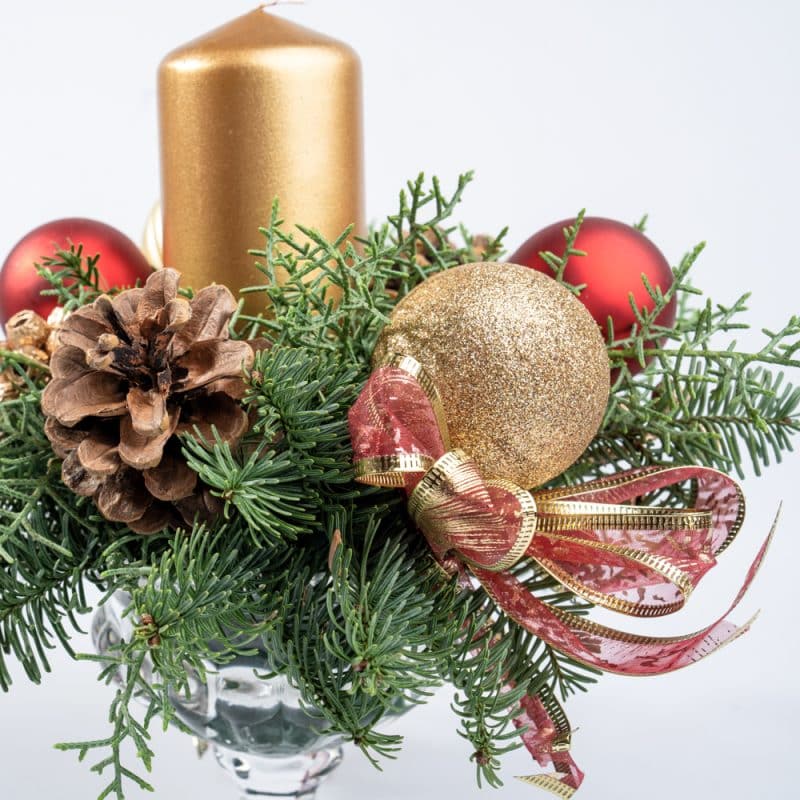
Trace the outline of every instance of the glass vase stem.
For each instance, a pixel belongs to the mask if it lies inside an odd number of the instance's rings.
[[[218,762],[231,776],[238,786],[242,800],[252,800],[256,798],[302,798],[308,800],[314,797],[322,780],[338,766],[342,759],[342,749],[338,747],[284,758],[247,755],[220,747],[215,747],[215,755]]]

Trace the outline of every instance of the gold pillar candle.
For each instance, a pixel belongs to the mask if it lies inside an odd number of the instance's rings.
[[[201,287],[216,281],[235,291],[263,280],[247,250],[265,246],[258,228],[269,224],[274,198],[279,199],[281,216],[287,225],[304,224],[333,239],[352,223],[363,229],[363,192],[361,74],[359,58],[349,46],[258,8],[168,54],[159,68],[159,105],[161,148],[164,264],[182,271],[186,285]],[[253,300],[247,310],[259,310]]]

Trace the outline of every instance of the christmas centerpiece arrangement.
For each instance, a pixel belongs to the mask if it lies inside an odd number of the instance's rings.
[[[126,780],[148,786],[122,753],[131,740],[146,768],[151,761],[150,728],[157,717],[176,722],[175,699],[192,691],[191,680],[246,656],[255,682],[282,674],[326,732],[353,742],[372,760],[394,755],[401,738],[380,728],[385,717],[450,683],[461,735],[471,742],[479,779],[498,786],[503,753],[524,745],[541,768],[522,780],[569,798],[584,778],[571,753],[571,728],[560,702],[607,671],[628,675],[659,675],[698,661],[747,629],[723,618],[687,635],[665,638],[630,633],[592,620],[593,605],[640,618],[677,613],[744,525],[744,499],[736,480],[748,463],[758,472],[787,451],[800,424],[800,395],[779,370],[799,367],[800,318],[767,332],[761,349],[742,351],[725,335],[744,326],[745,297],[728,307],[714,303],[689,282],[699,246],[672,269],[639,225],[580,215],[543,229],[507,256],[501,234],[473,236],[452,220],[470,175],[450,193],[419,178],[401,192],[399,212],[367,231],[361,223],[358,109],[343,118],[342,105],[358,98],[358,64],[347,47],[258,11],[169,56],[161,68],[164,237],[151,237],[150,266],[121,233],[87,220],[67,220],[35,230],[16,247],[0,274],[6,341],[0,351],[0,686],[10,689],[9,657],[37,682],[48,669],[47,650],[58,643],[71,653],[70,634],[87,608],[86,584],[100,588],[101,604],[123,595],[131,633],[97,656],[105,679],[116,681],[109,736],[61,746],[99,754],[96,769],[111,776],[102,796],[123,796]],[[231,64],[239,65],[252,91],[252,64],[272,71],[289,50],[325,52],[284,78],[293,90],[308,81],[318,95],[311,109],[264,80],[256,115],[301,131],[318,124],[308,152],[322,151],[329,182],[302,206],[309,162],[275,155],[298,141],[290,134],[263,153],[261,126],[242,122],[241,147],[231,154],[215,116],[229,100]],[[768,545],[753,541],[753,563],[731,611],[752,581]],[[187,63],[206,70],[207,81],[189,82]],[[208,172],[186,170],[188,157],[207,159]]]

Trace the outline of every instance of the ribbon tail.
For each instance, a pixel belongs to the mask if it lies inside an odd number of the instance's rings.
[[[726,614],[710,626],[691,634],[677,637],[649,637],[618,631],[543,602],[531,594],[520,581],[508,572],[497,573],[477,568],[472,570],[494,602],[515,622],[547,643],[576,661],[605,671],[628,675],[659,675],[682,668],[710,654],[747,631],[752,620],[739,628],[726,619],[742,599],[761,565],[777,525],[777,516],[770,532],[749,570],[743,585]]]
[[[517,776],[518,780],[545,790],[559,797],[571,798],[580,786],[584,778],[584,774],[578,767],[570,754],[571,736],[571,729],[563,709],[549,689],[545,687],[536,695],[528,694],[521,702],[521,713],[514,721],[515,727],[524,729],[521,736],[526,747],[535,760],[544,768],[552,766],[556,772],[525,776]]]
[[[520,781],[544,790],[563,798],[571,798],[576,792],[583,780],[583,774],[577,767],[569,754],[563,754],[570,763],[571,767],[570,771],[556,773],[525,776],[514,776]],[[573,771],[581,776],[579,780],[574,777]],[[577,787],[571,784],[577,780]]]

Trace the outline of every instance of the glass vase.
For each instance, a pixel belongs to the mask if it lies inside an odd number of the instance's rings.
[[[237,783],[241,798],[293,797],[312,798],[320,784],[342,761],[341,737],[331,733],[324,717],[306,704],[301,705],[299,692],[281,675],[265,679],[258,674],[268,662],[266,652],[263,657],[240,657],[227,664],[207,663],[205,680],[192,670],[188,671],[189,693],[169,694],[179,720],[194,733],[200,748],[212,747],[216,760]],[[125,593],[117,592],[95,611],[90,632],[98,654],[110,654],[121,641],[129,641],[134,632],[130,617],[123,614],[131,599]],[[143,668],[143,677],[148,682],[152,676],[152,664],[147,660]]]

